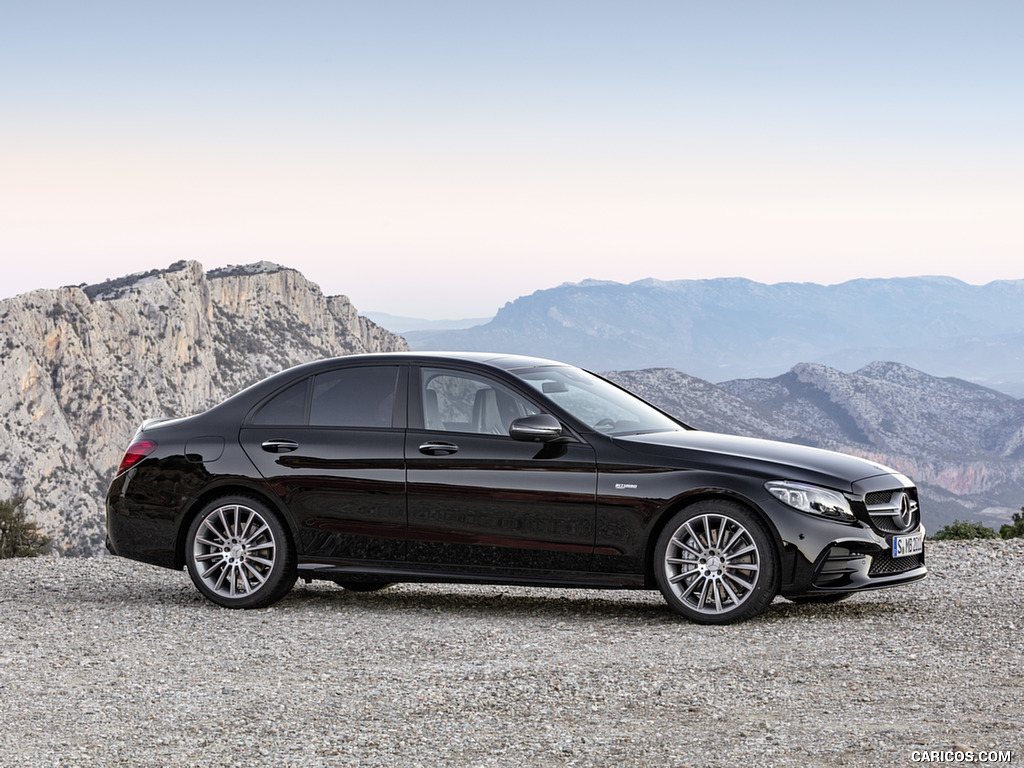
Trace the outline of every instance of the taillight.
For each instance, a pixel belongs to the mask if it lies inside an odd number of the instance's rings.
[[[150,440],[137,440],[127,448],[119,466],[117,473],[119,475],[129,469],[144,458],[152,453],[157,447],[157,443]]]

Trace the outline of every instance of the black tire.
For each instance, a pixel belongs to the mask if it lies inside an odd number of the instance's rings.
[[[295,550],[285,529],[277,515],[257,499],[244,496],[227,496],[209,502],[196,516],[189,528],[185,546],[186,565],[192,581],[204,596],[222,607],[249,609],[266,607],[280,600],[293,587],[297,575]]]
[[[854,593],[848,592],[835,592],[831,593],[821,593],[809,595],[790,597],[785,598],[798,605],[811,604],[829,604],[836,603],[847,598]]]
[[[776,595],[778,566],[777,554],[766,525],[750,510],[737,503],[721,500],[710,500],[696,503],[675,514],[664,528],[655,545],[653,565],[658,586],[671,609],[697,623],[721,625],[745,620],[763,613]]]
[[[391,586],[393,582],[381,582],[367,581],[363,582],[355,581],[336,581],[335,583],[346,590],[361,593],[369,593],[383,590]]]

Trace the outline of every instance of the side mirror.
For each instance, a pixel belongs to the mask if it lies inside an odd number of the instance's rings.
[[[509,428],[509,435],[516,440],[534,442],[549,442],[562,437],[562,427],[559,421],[549,414],[537,414],[513,420]]]

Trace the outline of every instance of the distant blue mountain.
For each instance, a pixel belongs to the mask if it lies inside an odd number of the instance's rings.
[[[388,313],[367,311],[361,314],[379,326],[397,334],[402,334],[412,331],[436,331],[468,328],[487,323],[491,318],[479,318],[432,320],[403,316],[396,316]]]
[[[517,352],[560,359],[599,371],[669,366],[710,381],[775,376],[802,362],[815,362],[851,372],[875,360],[894,360],[938,376],[954,376],[1024,397],[1024,280],[1000,281],[977,287],[946,276],[884,279],[863,279],[827,286],[810,283],[763,284],[743,279],[661,281],[650,279],[627,284],[589,280],[535,292],[505,305],[489,323],[461,330],[415,331],[404,334],[413,349]]]

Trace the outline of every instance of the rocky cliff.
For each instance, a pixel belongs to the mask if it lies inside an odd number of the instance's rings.
[[[206,272],[197,262],[179,262],[164,270],[138,274],[96,285],[33,291],[0,302],[0,498],[25,496],[28,511],[54,539],[56,546],[67,554],[93,554],[103,549],[103,496],[129,437],[144,418],[195,413],[279,370],[313,359],[347,354],[408,349],[404,341],[359,315],[345,296],[327,296],[299,273],[267,262]]]

